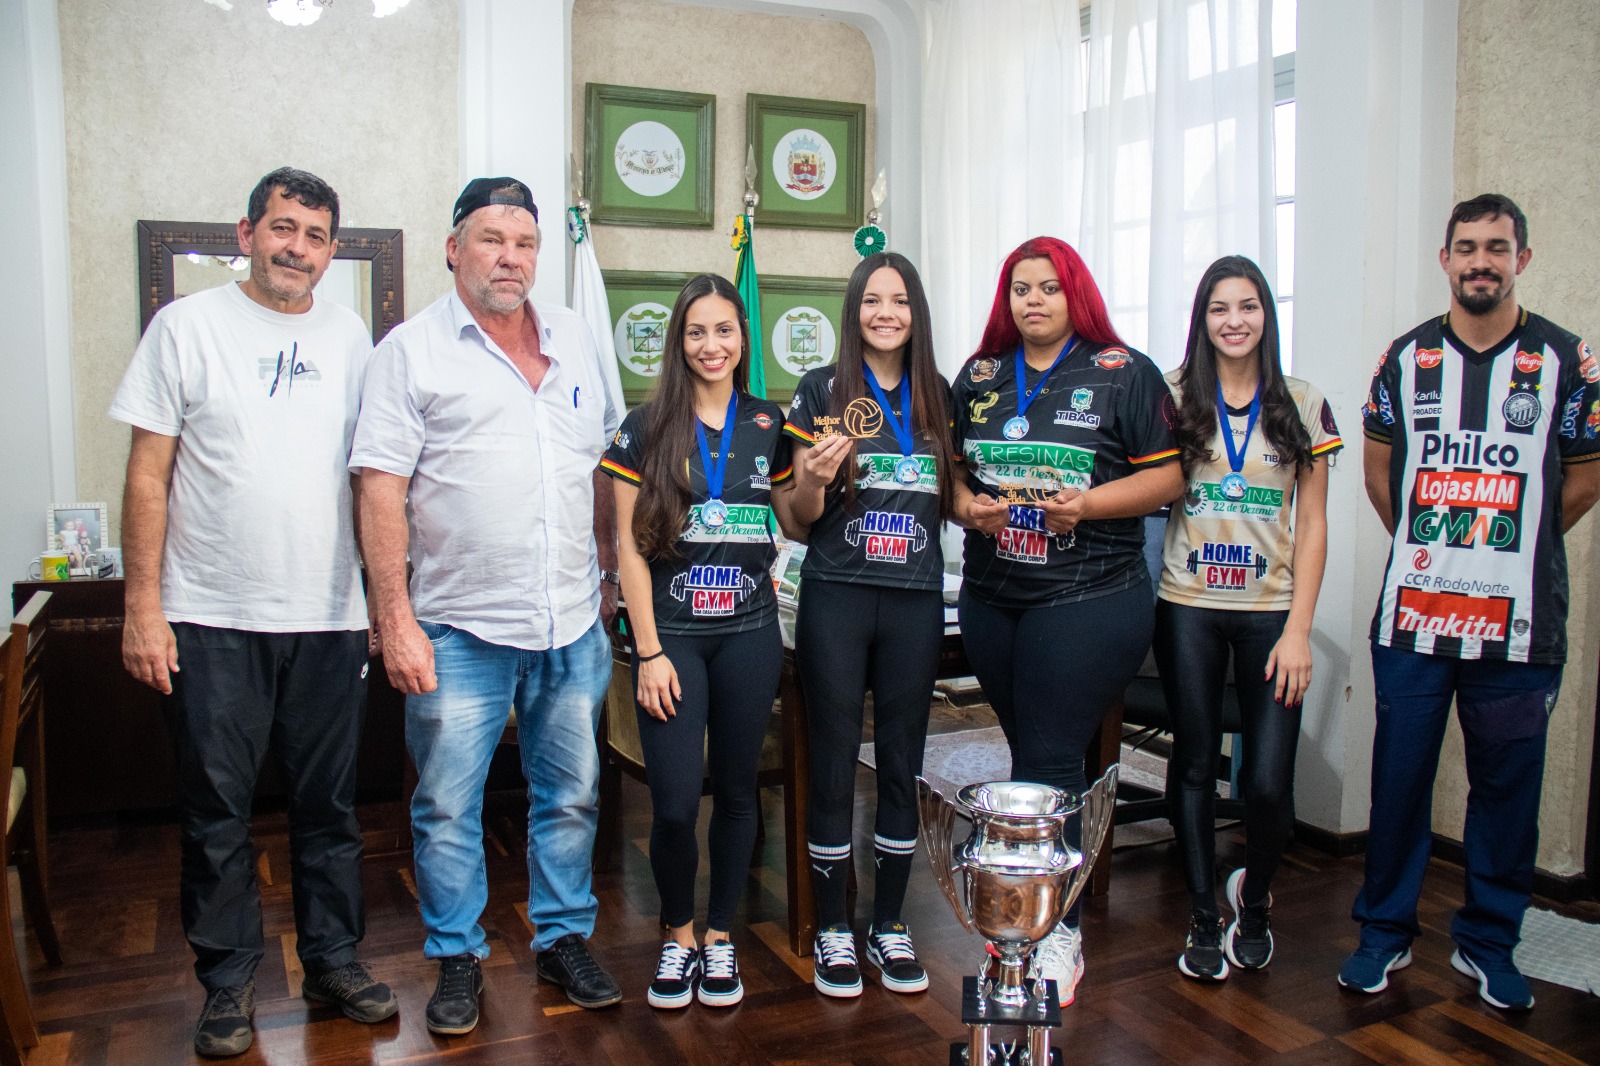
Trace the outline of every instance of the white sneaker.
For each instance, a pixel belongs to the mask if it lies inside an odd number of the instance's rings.
[[[1067,1007],[1074,1002],[1076,989],[1084,974],[1085,966],[1083,958],[1081,934],[1079,929],[1060,924],[1035,948],[1031,975],[1056,980],[1060,1007]]]

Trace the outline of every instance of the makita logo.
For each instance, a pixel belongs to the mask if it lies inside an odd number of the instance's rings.
[[[1483,435],[1475,433],[1452,434],[1446,433],[1441,434],[1429,432],[1422,435],[1421,463],[1470,467],[1489,466],[1514,467],[1519,459],[1519,451],[1512,444],[1485,444]]]
[[[1437,638],[1470,639],[1500,641],[1506,639],[1506,627],[1511,604],[1511,599],[1489,599],[1449,593],[1424,592],[1402,587],[1399,591],[1396,627],[1399,631],[1431,635]]]

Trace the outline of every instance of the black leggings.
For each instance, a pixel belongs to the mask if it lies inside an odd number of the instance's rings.
[[[821,925],[845,921],[843,875],[830,868],[849,861],[857,759],[861,743],[865,691],[872,691],[878,804],[875,820],[875,860],[878,871],[874,909],[875,923],[899,918],[919,825],[915,778],[921,771],[933,687],[938,665],[944,613],[940,590],[911,590],[810,578],[804,582],[798,610],[796,637],[797,660],[807,705],[810,765],[807,836],[811,846]]]
[[[676,716],[662,723],[635,706],[653,806],[649,858],[661,901],[661,919],[672,928],[689,924],[695,918],[694,893],[698,864],[696,829],[707,757],[711,778],[713,805],[708,838],[710,854],[709,927],[729,931],[757,834],[759,758],[777,690],[784,651],[777,621],[755,630],[733,635],[699,636],[660,634],[661,645],[677,673],[683,697],[676,704]],[[635,654],[632,673],[636,692],[639,664]]]
[[[1112,702],[1121,696],[1148,653],[1154,621],[1153,595],[1147,577],[1128,589],[1106,596],[1057,606],[1022,609],[986,605],[963,588],[960,601],[961,631],[969,662],[1004,731],[1011,753],[1013,779],[1040,783],[1082,794],[1088,786],[1085,770],[1086,747]],[[1068,842],[1080,843],[1080,824],[1075,817],[1068,824]],[[1066,922],[1076,926],[1078,907],[1076,903]]]
[[[1155,650],[1173,730],[1173,820],[1193,909],[1216,914],[1214,797],[1219,763],[1222,704],[1230,648],[1234,658],[1234,679],[1243,727],[1243,763],[1241,783],[1245,801],[1247,841],[1244,901],[1253,905],[1265,899],[1289,835],[1293,818],[1293,775],[1302,708],[1285,706],[1274,698],[1272,681],[1263,680],[1266,664],[1288,618],[1288,611],[1221,610],[1177,605],[1163,600],[1158,602]]]

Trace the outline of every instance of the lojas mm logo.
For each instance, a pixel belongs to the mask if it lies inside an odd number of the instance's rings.
[[[669,591],[675,600],[690,602],[693,614],[699,616],[730,615],[740,601],[757,587],[754,579],[747,575],[737,566],[718,566],[697,564],[674,576]]]
[[[927,547],[928,535],[926,529],[915,520],[914,516],[897,512],[868,511],[861,518],[850,521],[845,530],[845,539],[851,546],[863,549],[869,561],[905,563],[910,552],[921,552]]]

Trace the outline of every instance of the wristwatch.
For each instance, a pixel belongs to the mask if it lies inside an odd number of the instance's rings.
[[[601,581],[620,586],[620,574],[615,571],[601,569],[599,573]]]

